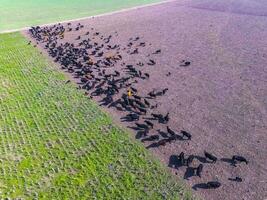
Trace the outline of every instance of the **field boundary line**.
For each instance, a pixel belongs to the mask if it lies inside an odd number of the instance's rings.
[[[39,26],[41,27],[53,25],[59,23],[65,23],[72,22],[89,19],[100,17],[108,16],[110,15],[122,13],[129,11],[131,11],[148,7],[164,4],[177,1],[178,0],[164,0],[164,1],[153,3],[137,6],[132,7],[128,8],[121,9],[116,11],[109,12],[91,16],[78,18],[67,20],[58,21],[50,23],[40,25],[36,25],[34,26]],[[3,31],[0,31],[0,34],[6,33],[10,33],[14,32],[23,31],[27,30],[31,28],[31,26],[27,27],[25,27],[16,29],[12,29]]]

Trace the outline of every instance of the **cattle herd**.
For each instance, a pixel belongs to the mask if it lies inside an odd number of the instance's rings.
[[[137,89],[136,84],[140,81],[149,81],[151,75],[146,71],[153,70],[153,66],[157,64],[156,55],[162,53],[160,48],[153,50],[149,55],[145,55],[146,61],[138,61],[134,63],[128,63],[123,59],[123,55],[131,56],[136,54],[140,54],[141,49],[152,44],[142,41],[141,37],[136,36],[131,38],[127,41],[127,45],[123,46],[120,44],[112,43],[112,39],[118,35],[117,31],[108,36],[104,36],[93,28],[86,30],[85,34],[79,35],[73,43],[67,42],[62,42],[66,34],[84,29],[83,25],[79,23],[76,24],[68,23],[66,24],[58,24],[47,27],[32,27],[29,31],[30,35],[34,38],[37,43],[43,45],[47,52],[56,62],[60,64],[63,70],[71,74],[74,79],[78,82],[78,88],[85,90],[85,94],[93,99],[98,99],[101,106],[116,109],[122,113],[121,121],[132,124],[131,128],[136,131],[137,138],[144,142],[148,141],[152,143],[146,148],[160,148],[178,140],[183,141],[189,141],[194,139],[192,134],[188,131],[182,130],[178,132],[168,125],[171,116],[170,112],[162,113],[156,110],[158,106],[155,100],[162,97],[168,92],[169,88],[152,89],[147,94],[143,94]],[[184,151],[172,156],[175,161],[174,166],[187,166],[186,173],[190,172],[192,176],[201,176],[205,163],[217,164],[218,158],[213,154],[204,150],[202,160],[196,155],[186,155]],[[249,164],[247,159],[239,155],[231,155],[227,161],[230,164],[234,167],[241,163]],[[193,189],[202,188],[217,188],[221,186],[220,180],[210,180],[209,182],[201,183],[194,186]],[[182,67],[190,67],[190,61],[183,60],[176,64]],[[234,177],[229,177],[229,181],[242,182],[242,178],[238,176]],[[164,131],[160,130],[156,135],[153,130],[156,124],[161,126]],[[192,162],[196,159],[200,160],[200,164],[193,166]],[[166,76],[167,77],[171,75],[170,71]],[[120,70],[115,70],[118,65]]]

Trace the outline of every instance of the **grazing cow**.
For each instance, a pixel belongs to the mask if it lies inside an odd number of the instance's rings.
[[[186,161],[187,161],[186,164],[188,166],[192,163],[195,157],[193,156],[195,155],[189,155],[189,156]]]
[[[152,135],[148,137],[141,140],[142,142],[147,141],[152,141],[159,140],[159,136],[157,135]]]
[[[181,65],[180,66],[186,67],[190,65],[191,63],[191,62],[183,60]]]
[[[236,161],[241,162],[246,162],[244,163],[248,164],[248,160],[242,156],[234,155],[232,158],[232,159],[235,163]]]
[[[192,137],[191,134],[183,130],[181,132],[183,136],[184,137],[185,137],[189,140],[191,140]]]
[[[228,178],[228,180],[238,182],[242,182],[243,181],[242,178],[241,178],[237,176],[234,178]]]
[[[137,127],[141,129],[145,129],[148,130],[149,128],[147,125],[143,124],[135,123]]]
[[[203,170],[203,164],[199,164],[199,165],[196,169],[196,175],[200,177],[201,179],[201,174]]]
[[[150,65],[155,65],[157,63],[153,60],[151,58],[147,64]]]
[[[184,152],[181,152],[178,157],[182,165],[185,165],[185,159]]]
[[[217,181],[209,181],[211,182],[207,182],[207,184],[206,184],[209,190],[210,189],[215,189],[220,187],[221,185],[221,183]]]
[[[167,132],[172,136],[176,135],[175,134],[175,132],[168,127],[170,126],[167,126]]]
[[[143,121],[153,129],[154,124],[151,122],[147,120]]]
[[[157,50],[152,54],[157,54],[161,53],[161,52],[160,48],[159,50]]]
[[[205,151],[204,150],[204,154],[207,159],[211,160],[212,163],[216,163],[217,159],[217,157],[216,157],[210,153],[209,153]]]

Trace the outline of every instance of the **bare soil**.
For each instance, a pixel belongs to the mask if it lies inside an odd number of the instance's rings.
[[[57,41],[61,43],[73,43],[76,47],[84,39],[90,38],[94,42],[101,43],[100,36],[106,37],[112,35],[109,45],[120,44],[120,49],[104,51],[104,57],[108,54],[121,55],[122,59],[112,67],[105,69],[112,74],[116,70],[125,75],[125,67],[122,63],[130,64],[143,73],[148,73],[150,77],[146,79],[140,79],[132,86],[138,90],[137,94],[142,97],[147,97],[148,93],[154,89],[158,90],[168,88],[165,95],[149,100],[152,106],[158,104],[158,108],[148,109],[147,115],[141,115],[140,124],[153,113],[169,114],[170,119],[168,124],[161,124],[153,120],[154,128],[149,131],[148,136],[156,134],[163,138],[158,130],[166,133],[166,127],[168,126],[177,133],[184,130],[192,134],[192,140],[177,140],[162,146],[156,146],[154,141],[143,141],[144,145],[169,167],[172,173],[180,178],[184,178],[197,194],[206,199],[265,199],[267,195],[267,163],[266,159],[267,151],[267,54],[267,31],[262,27],[267,27],[267,19],[257,16],[251,16],[192,8],[184,0],[165,4],[112,15],[74,22],[70,25],[64,24],[65,27],[77,27],[78,22],[85,27],[76,31],[64,32],[64,38]],[[187,166],[180,166],[175,157],[183,151],[186,156],[191,155],[195,156],[193,167],[202,162],[204,166],[201,178],[197,176],[193,176]],[[119,122],[128,112],[120,111],[113,107],[109,108],[103,106],[110,114]],[[235,166],[231,165],[231,159],[233,155],[242,155],[248,160],[249,164],[241,163]],[[218,181],[223,185],[216,189],[204,189],[201,184],[209,181]],[[204,156],[204,151],[210,152],[219,159],[216,163],[208,163]],[[126,127],[135,127],[135,122],[120,122]],[[229,181],[228,178],[242,177],[242,182]],[[130,47],[126,46],[136,37],[140,38]],[[190,62],[190,66],[180,66],[183,60]],[[37,44],[45,52],[45,42]],[[127,92],[127,88],[123,88],[116,97]],[[132,130],[138,140],[146,137],[139,138],[137,131]],[[155,61],[156,65],[148,65],[150,59]],[[98,96],[92,98],[99,102],[102,98]],[[144,47],[138,46],[142,42],[146,42]],[[137,48],[138,54],[130,54]],[[160,48],[161,52],[157,54],[152,54]],[[137,66],[140,61],[145,66]],[[78,84],[80,79],[74,79]],[[92,56],[93,60],[100,59]],[[98,36],[93,33],[100,32]],[[82,38],[77,40],[78,35]],[[89,30],[90,34],[86,35]]]

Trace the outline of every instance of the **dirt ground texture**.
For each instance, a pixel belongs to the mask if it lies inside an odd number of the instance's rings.
[[[267,19],[260,16],[234,13],[195,8],[189,1],[179,1],[170,3],[92,19],[72,23],[71,27],[76,27],[78,22],[85,26],[79,30],[65,33],[62,43],[68,42],[76,44],[89,37],[93,40],[98,41],[97,36],[86,36],[87,32],[98,32],[106,36],[112,35],[111,44],[121,44],[120,53],[122,57],[121,63],[131,64],[150,75],[149,79],[140,80],[134,85],[140,96],[144,96],[153,89],[169,88],[164,96],[151,100],[152,104],[158,104],[158,107],[150,112],[166,114],[170,113],[169,127],[176,131],[185,130],[192,134],[192,141],[176,141],[166,145],[148,149],[167,165],[175,176],[186,179],[187,183],[196,189],[195,192],[206,199],[265,199],[267,195],[267,163],[266,159],[267,151],[267,53]],[[178,155],[183,151],[187,156],[191,154],[199,157],[195,159],[197,163],[203,162],[204,168],[201,178],[190,174],[185,166],[178,167],[172,160],[173,155]],[[126,52],[129,38],[141,37],[138,41],[147,43],[145,47],[138,47],[138,54],[130,54]],[[222,186],[216,190],[196,188],[197,184],[215,180],[220,182]],[[234,167],[226,160],[237,154],[241,155],[248,159],[248,165],[242,163]],[[214,164],[203,161],[204,150],[216,155],[220,160]],[[155,124],[154,128],[150,130],[148,135],[158,134],[157,130],[166,131],[166,124]],[[125,112],[105,107],[114,117],[118,122]],[[243,182],[236,182],[228,180],[237,176],[241,177]],[[181,60],[191,61],[189,66],[181,66]],[[125,66],[117,65],[110,71],[115,69],[121,72]],[[135,122],[122,122],[124,126],[132,127]],[[156,64],[152,66],[148,65],[149,59],[155,60]],[[147,142],[143,143],[147,148],[154,142]],[[135,66],[140,61],[146,64],[143,66]],[[158,49],[162,51],[158,54],[151,54]],[[40,47],[44,48],[45,43],[39,43]],[[101,98],[93,97],[98,102]],[[80,40],[76,40],[78,36],[82,36]],[[121,50],[126,47],[125,51]]]

